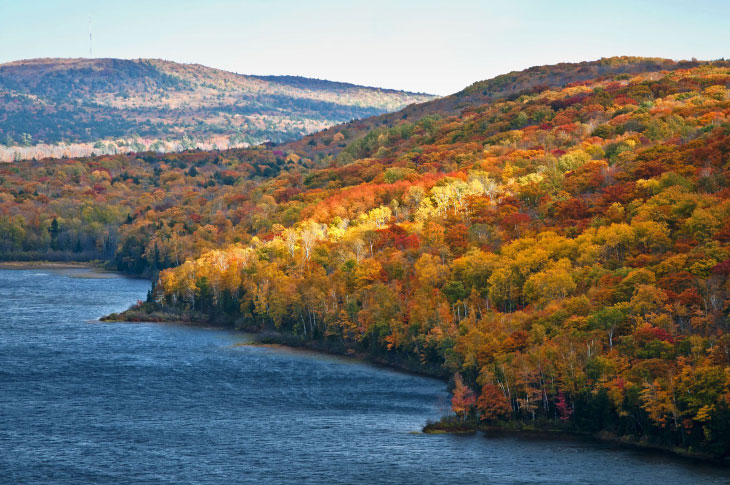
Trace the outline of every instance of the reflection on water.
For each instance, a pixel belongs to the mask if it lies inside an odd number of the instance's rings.
[[[146,294],[148,282],[123,278],[90,279],[73,277],[68,271],[0,270],[0,482],[70,483],[91,482],[221,483],[242,482],[275,483],[649,483],[674,484],[729,483],[730,471],[692,463],[657,454],[623,450],[593,442],[473,436],[427,435],[415,433],[429,419],[437,418],[449,404],[444,383],[337,358],[278,348],[243,345],[250,337],[228,331],[155,324],[88,324],[88,320],[122,309]]]

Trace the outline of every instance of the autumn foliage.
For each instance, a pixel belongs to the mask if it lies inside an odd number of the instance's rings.
[[[453,411],[462,419],[474,416],[487,423],[507,421],[550,422],[588,432],[605,431],[726,457],[730,448],[730,67],[722,63],[596,77],[573,84],[529,91],[465,106],[457,115],[412,117],[356,135],[349,131],[339,155],[318,157],[293,145],[279,152],[263,149],[219,154],[189,153],[147,160],[106,158],[4,167],[0,172],[4,184],[0,204],[0,230],[7,254],[29,248],[50,249],[50,222],[56,217],[58,251],[73,244],[77,231],[83,248],[102,246],[108,234],[115,244],[111,254],[119,268],[140,272],[161,269],[150,306],[198,313],[248,328],[274,328],[343,349],[354,349],[442,368],[455,376]],[[88,203],[82,202],[69,180],[83,184]],[[82,221],[96,222],[90,233]]]

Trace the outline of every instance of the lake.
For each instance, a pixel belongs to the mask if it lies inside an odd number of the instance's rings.
[[[124,309],[146,295],[150,282],[107,274],[97,279],[85,269],[35,270],[0,270],[0,481],[4,483],[376,483],[496,483],[689,484],[730,483],[730,470],[649,452],[622,449],[612,445],[580,440],[543,440],[513,437],[487,438],[483,436],[424,435],[418,432],[428,419],[436,419],[449,408],[449,396],[443,382],[344,359],[281,348],[249,345],[250,336],[232,331],[165,324],[98,323],[99,316]]]

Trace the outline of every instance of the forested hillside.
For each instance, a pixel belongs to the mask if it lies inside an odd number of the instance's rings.
[[[149,274],[161,271],[148,301],[127,314],[130,319],[164,315],[228,322],[248,329],[274,329],[342,351],[349,349],[447,371],[454,376],[456,425],[520,423],[620,436],[727,458],[730,447],[730,62],[688,63],[628,58],[614,58],[578,65],[547,66],[476,84],[461,93],[396,113],[336,127],[281,147],[167,155],[112,156],[6,166],[0,170],[0,249],[5,258],[86,255],[111,257],[119,270]]]
[[[434,96],[291,76],[247,76],[201,66],[151,59],[128,60],[118,59],[35,59],[0,64],[0,161],[35,158],[122,153],[149,150],[161,152],[195,148],[225,148],[265,142],[292,140],[335,124],[399,109],[411,103],[426,101]]]

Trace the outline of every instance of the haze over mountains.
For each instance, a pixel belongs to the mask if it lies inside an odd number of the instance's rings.
[[[338,123],[397,110],[409,104],[430,100],[435,96],[292,76],[262,76],[242,75],[194,64],[182,64],[156,59],[33,59],[0,64],[0,162],[30,158],[75,156],[149,150],[164,152],[192,148],[208,149],[238,147],[269,141],[280,142],[295,139]]]

